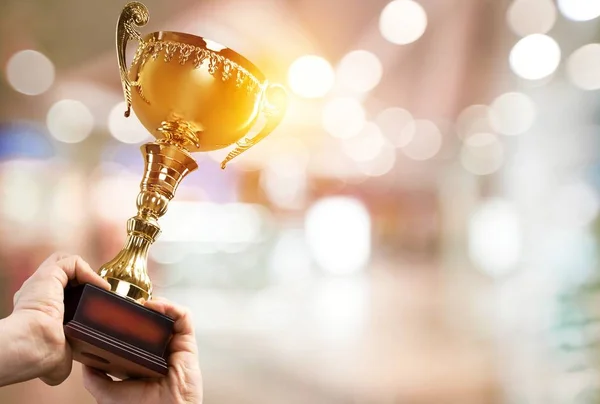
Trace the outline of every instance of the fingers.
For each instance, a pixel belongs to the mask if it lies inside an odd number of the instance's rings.
[[[110,390],[114,381],[110,377],[105,374],[86,365],[83,365],[83,379],[84,387],[89,391],[92,396],[96,397]]]
[[[163,298],[158,299],[154,299],[146,302],[145,307],[146,307],[159,312],[171,318],[175,321],[174,330],[176,334],[187,335],[194,335],[194,329],[193,324],[189,310],[181,306],[175,304]]]
[[[107,375],[101,371],[92,368],[85,365],[83,367],[83,380],[84,386],[98,402],[128,402],[141,402],[136,397],[141,396],[146,393],[149,387],[147,383],[141,380],[134,380],[114,381]]]
[[[72,255],[68,253],[60,251],[56,252],[51,255],[45,260],[44,260],[40,266],[40,267],[48,265],[55,264],[59,261],[63,259]]]
[[[74,255],[70,255],[68,256],[64,256],[56,261],[55,263],[40,267],[40,271],[44,272],[48,271],[60,281],[63,287],[66,287],[69,280],[74,280],[79,283],[89,283],[107,290],[110,289],[109,283],[98,275],[80,256]]]

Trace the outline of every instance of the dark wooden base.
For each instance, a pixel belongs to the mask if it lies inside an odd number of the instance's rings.
[[[167,346],[173,331],[174,322],[170,318],[113,293],[88,284],[65,288],[65,305],[64,330],[73,352],[73,359],[121,379],[132,378],[152,378],[161,377],[167,374]]]

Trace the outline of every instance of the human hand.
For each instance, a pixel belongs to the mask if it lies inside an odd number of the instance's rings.
[[[146,307],[171,317],[174,321],[174,335],[169,343],[168,374],[164,378],[149,380],[133,380],[115,381],[104,373],[86,366],[83,373],[84,385],[96,400],[100,404],[136,403],[155,404],[201,404],[203,399],[202,379],[198,359],[198,354],[193,325],[188,311],[164,299],[157,300],[153,299],[145,303]]]
[[[68,283],[89,283],[105,289],[110,289],[110,285],[103,279],[79,256],[62,253],[56,253],[45,260],[31,277],[27,279],[14,296],[13,302],[14,306],[13,312],[7,319],[7,330],[20,333],[21,337],[16,341],[9,359],[16,367],[16,372],[12,375],[13,380],[5,378],[9,383],[32,379],[38,377],[48,385],[59,385],[69,376],[72,366],[71,350],[63,332],[64,300],[64,290]]]

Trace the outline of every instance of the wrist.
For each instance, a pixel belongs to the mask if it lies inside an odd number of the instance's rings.
[[[30,379],[35,377],[35,368],[39,364],[35,362],[40,359],[37,354],[39,347],[36,347],[33,335],[33,330],[26,326],[26,323],[22,317],[11,313],[9,317],[0,320],[0,361],[3,365],[0,370],[0,386],[14,383]]]
[[[44,375],[47,369],[52,367],[56,357],[60,355],[61,350],[53,343],[54,338],[49,331],[49,327],[45,325],[44,316],[26,311],[13,312],[8,318],[0,320],[0,361],[3,365],[0,370],[0,386],[30,380]]]

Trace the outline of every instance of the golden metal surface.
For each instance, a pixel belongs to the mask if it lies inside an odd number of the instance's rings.
[[[258,68],[242,56],[230,49],[198,36],[175,32],[154,32],[143,37],[135,28],[145,25],[149,19],[148,9],[141,3],[132,1],[125,6],[117,23],[116,45],[120,75],[127,106],[124,116],[129,117],[131,107],[144,126],[157,140],[141,147],[145,162],[145,170],[137,200],[138,214],[127,223],[128,237],[124,247],[115,258],[102,266],[98,273],[110,282],[112,292],[139,302],[151,299],[152,285],[147,272],[148,249],[160,233],[158,219],[166,213],[167,207],[182,179],[198,167],[190,153],[220,149],[235,143],[235,147],[222,162],[222,169],[231,160],[266,137],[282,120],[287,104],[287,93],[282,86],[268,83]],[[139,44],[130,68],[126,66],[126,52],[128,40],[137,40]],[[266,124],[253,138],[245,137],[261,114],[265,114]]]
[[[174,197],[177,188],[183,178],[197,168],[197,164],[189,153],[176,145],[165,142],[154,142],[143,145],[141,149],[144,156],[145,169],[137,199],[138,214],[127,222],[128,237],[124,247],[115,258],[102,266],[98,273],[111,283],[111,290],[119,295],[137,300],[141,299],[147,300],[151,297],[152,285],[147,272],[147,262],[148,248],[160,234],[158,219],[166,213],[169,201]]]

